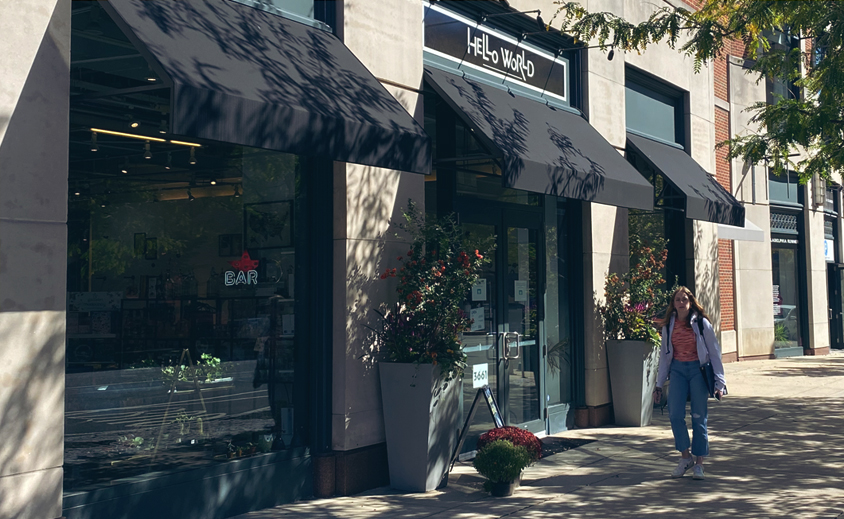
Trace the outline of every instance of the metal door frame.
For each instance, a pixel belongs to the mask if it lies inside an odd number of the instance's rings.
[[[544,209],[540,206],[519,206],[491,201],[460,197],[456,199],[454,205],[460,222],[494,226],[496,230],[496,286],[490,289],[496,291],[497,306],[495,310],[496,330],[496,351],[495,356],[498,387],[494,388],[496,397],[506,424],[525,428],[535,433],[547,431],[546,419],[545,387],[546,358],[544,350],[541,346],[544,342],[544,319],[545,263],[545,244],[542,235],[544,228]],[[503,330],[506,317],[504,302],[507,298],[507,290],[501,270],[507,263],[507,236],[506,231],[508,227],[534,229],[537,233],[536,267],[537,271],[537,335],[536,340],[539,347],[539,378],[537,382],[539,419],[517,424],[509,423],[509,379],[507,375],[507,361],[505,357],[505,334],[508,330]]]

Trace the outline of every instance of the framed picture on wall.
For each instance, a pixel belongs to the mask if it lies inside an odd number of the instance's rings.
[[[240,256],[243,251],[243,238],[242,234],[222,234],[218,236],[218,255],[222,257],[233,256]]]
[[[289,247],[293,246],[293,217],[291,200],[253,204],[244,204],[245,238],[245,248],[249,250],[254,249],[279,248]]]
[[[144,258],[148,260],[153,260],[157,259],[158,253],[157,238],[145,238],[145,247]]]

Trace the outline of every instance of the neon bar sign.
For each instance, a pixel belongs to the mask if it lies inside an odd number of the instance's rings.
[[[231,261],[229,262],[237,271],[226,271],[224,274],[224,281],[226,286],[245,285],[253,284],[257,285],[258,281],[258,273],[256,269],[259,264],[259,260],[252,260],[248,251],[244,251],[240,260]]]

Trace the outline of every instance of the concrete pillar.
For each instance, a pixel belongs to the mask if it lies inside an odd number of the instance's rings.
[[[734,190],[737,197],[745,204],[746,218],[765,232],[766,240],[762,242],[740,241],[735,242],[735,287],[736,311],[735,315],[737,358],[767,358],[773,354],[774,329],[772,291],[772,264],[770,234],[770,213],[768,193],[768,171],[763,165],[752,167],[735,158],[732,165]],[[764,82],[757,84],[755,76],[745,74],[743,59],[732,57],[728,63],[728,72],[730,92],[730,125],[734,134],[743,134],[757,130],[750,120],[751,114],[746,111],[749,106],[766,98]]]
[[[807,309],[808,321],[805,325],[808,329],[808,344],[803,345],[806,352],[815,355],[829,353],[830,344],[829,329],[829,314],[827,268],[824,252],[824,226],[823,199],[815,200],[813,196],[813,184],[810,180],[805,187],[804,222],[804,245],[806,252],[807,284]]]
[[[395,300],[395,279],[380,280],[379,273],[398,264],[396,257],[407,253],[407,243],[396,238],[391,222],[400,220],[410,197],[424,210],[424,177],[420,175],[351,164],[335,163],[335,186],[334,263],[335,269],[332,433],[332,448],[341,453],[336,462],[337,493],[346,494],[389,483],[383,479],[387,475],[385,441],[377,360],[380,355],[373,348],[372,332],[367,326],[377,326],[379,317],[373,310],[383,303]],[[338,13],[338,31],[347,46],[419,123],[424,122],[421,91],[423,6],[414,0],[363,0],[358,2],[343,2]]]
[[[31,0],[24,6],[16,2],[0,2],[0,70],[4,71],[0,88],[0,280],[0,439],[0,518],[51,519],[61,515],[64,411],[67,187],[69,112],[70,0]]]

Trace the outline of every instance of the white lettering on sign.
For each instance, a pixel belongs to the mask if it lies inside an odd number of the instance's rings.
[[[473,365],[473,388],[479,388],[488,385],[488,363],[480,364]]]
[[[258,272],[254,270],[247,271],[226,271],[224,274],[224,281],[226,286],[258,284]]]
[[[473,28],[467,26],[467,47],[466,52],[472,56],[479,57],[485,61],[497,65],[500,59],[506,73],[514,74],[524,81],[535,76],[535,66],[532,60],[528,59],[524,49],[519,53],[501,46],[498,50],[490,49],[488,35],[484,34],[480,36],[473,36]]]
[[[494,64],[498,64],[499,58],[498,52],[494,50],[489,51],[488,37],[485,33],[481,36],[472,37],[473,29],[467,26],[467,52],[471,52],[475,57],[480,57],[485,61],[490,61]]]

